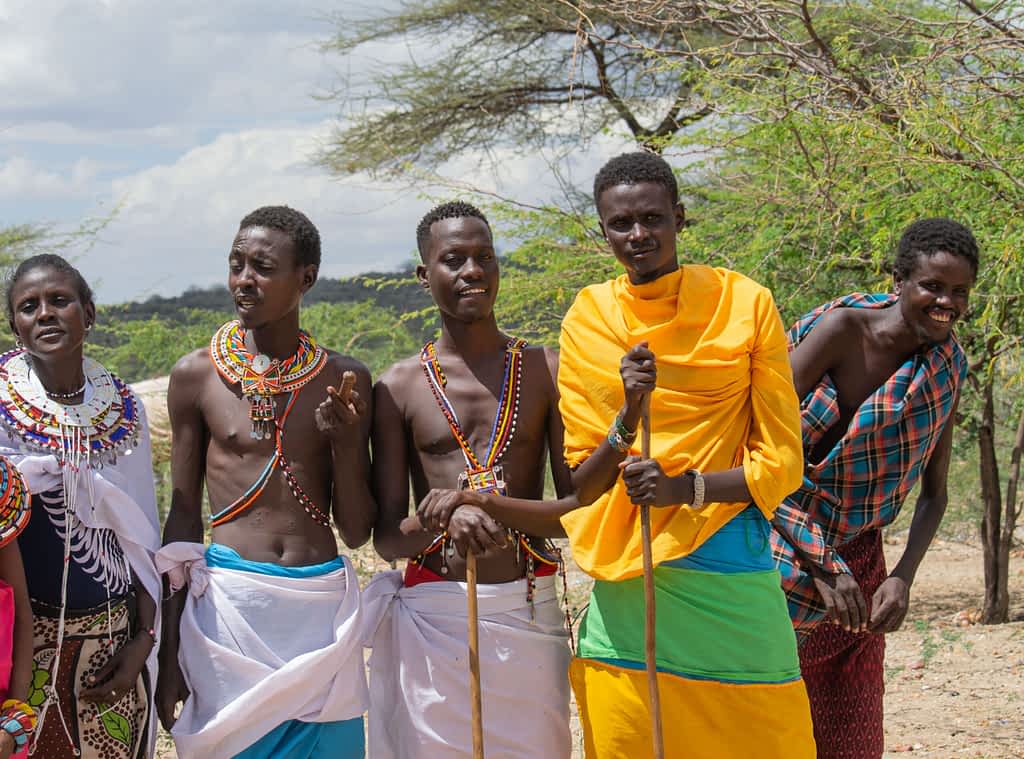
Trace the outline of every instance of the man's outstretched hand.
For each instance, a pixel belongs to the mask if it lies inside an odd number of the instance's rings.
[[[347,436],[352,429],[357,429],[362,418],[366,411],[366,403],[355,388],[356,376],[353,371],[344,371],[339,389],[332,386],[327,387],[327,398],[319,404],[315,412],[315,420],[319,431],[334,441],[339,441]]]

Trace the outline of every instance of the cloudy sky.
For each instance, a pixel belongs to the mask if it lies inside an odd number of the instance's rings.
[[[384,187],[361,176],[338,180],[312,164],[311,155],[342,108],[315,98],[336,83],[337,68],[381,67],[408,54],[408,44],[378,45],[346,64],[322,53],[317,45],[331,33],[330,12],[360,12],[365,5],[338,0],[216,0],[0,0],[0,226],[36,221],[72,228],[85,218],[117,212],[92,249],[72,252],[103,304],[179,293],[191,285],[204,286],[225,280],[227,252],[239,219],[258,205],[284,203],[305,211],[320,228],[324,244],[324,276],[342,276],[400,265],[412,258],[414,225],[440,190]],[[444,169],[447,175],[530,202],[558,195],[542,160],[518,160],[497,177],[469,156]],[[584,177],[623,144],[604,137],[581,154],[575,169]]]

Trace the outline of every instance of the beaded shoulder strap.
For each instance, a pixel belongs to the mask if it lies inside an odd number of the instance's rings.
[[[453,406],[444,389],[447,381],[442,371],[433,340],[428,342],[421,351],[421,363],[429,385],[441,410],[447,421],[454,437],[459,444],[469,470],[474,472],[493,467],[504,452],[514,435],[518,411],[522,365],[522,352],[528,343],[524,340],[513,338],[506,345],[502,391],[491,432],[487,450],[483,462],[478,459],[462,429]]]
[[[284,441],[284,429],[287,418],[299,394],[299,390],[294,390],[288,396],[283,414],[279,420],[275,420],[275,451],[255,482],[235,501],[211,517],[211,527],[220,526],[238,517],[252,506],[263,492],[275,470],[280,468],[293,495],[313,521],[324,527],[330,527],[330,517],[316,506],[301,487],[284,455],[283,447]]]

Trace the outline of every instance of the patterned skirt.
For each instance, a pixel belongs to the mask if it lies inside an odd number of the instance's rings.
[[[824,623],[801,640],[799,648],[802,672],[808,689],[819,759],[881,759],[884,747],[884,668],[885,636],[880,634],[847,632],[837,625]],[[839,548],[839,553],[849,566],[869,604],[876,590],[887,576],[880,530],[872,530]]]
[[[144,669],[134,687],[112,705],[79,701],[76,693],[89,687],[88,679],[110,659],[111,649],[118,650],[130,640],[130,618],[128,597],[111,602],[109,617],[107,605],[84,611],[69,612],[66,617],[63,643],[60,650],[60,662],[56,662],[58,638],[59,609],[33,601],[34,623],[34,657],[32,682],[28,702],[41,714],[35,737],[34,755],[48,759],[143,759],[147,749],[151,685]],[[49,700],[44,719],[42,711]]]

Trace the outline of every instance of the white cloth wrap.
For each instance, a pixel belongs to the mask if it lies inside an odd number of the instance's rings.
[[[75,514],[85,527],[93,529],[109,529],[115,534],[128,564],[156,605],[154,630],[159,638],[161,627],[161,583],[154,565],[154,555],[160,545],[160,530],[153,476],[149,429],[144,408],[136,395],[135,404],[139,414],[138,444],[131,449],[131,455],[125,455],[127,448],[119,449],[117,465],[104,464],[102,469],[96,467],[100,460],[96,460],[86,476],[79,479]],[[55,456],[33,451],[6,426],[0,425],[0,453],[15,463],[33,494],[61,489],[63,485],[61,468]],[[146,661],[152,701],[157,681],[157,662],[158,640]],[[157,729],[156,711],[151,702],[148,756],[154,752]],[[54,567],[52,571],[61,572],[60,567]],[[33,518],[46,518],[39,514]]]
[[[363,592],[364,611],[368,620],[365,644],[373,648],[370,660],[370,700],[368,754],[373,759],[432,759],[473,756],[468,647],[466,583],[439,580],[405,588],[399,571],[375,575]],[[499,584],[478,584],[479,642],[484,743],[487,759],[567,759],[571,754],[568,670],[570,655],[553,577],[537,578],[535,592],[535,623],[531,623],[525,580]]]
[[[316,577],[291,578],[206,566],[204,545],[176,541],[162,548],[155,559],[160,572],[168,574],[172,589],[187,582],[189,590],[180,622],[179,662],[191,693],[171,731],[179,759],[228,759],[286,721],[329,722],[361,717],[369,702],[359,629],[361,616],[358,580],[350,561],[344,557],[344,567]]]

